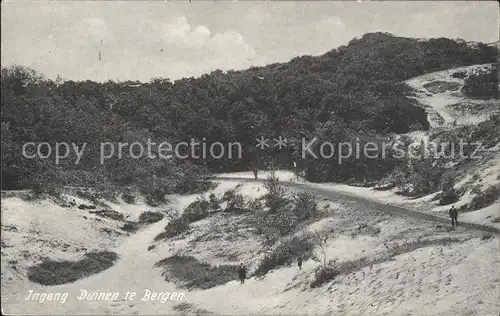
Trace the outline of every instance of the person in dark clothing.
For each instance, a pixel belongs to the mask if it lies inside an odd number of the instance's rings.
[[[246,278],[246,269],[241,262],[240,265],[238,269],[238,273],[241,284],[243,284]]]
[[[255,166],[253,169],[253,173],[256,180],[258,179],[258,170]]]
[[[449,215],[452,220],[452,227],[458,226],[457,218],[458,216],[458,212],[453,205],[452,207],[449,211]]]
[[[301,269],[302,265],[302,262],[303,260],[301,256],[299,256],[297,260],[299,269]]]

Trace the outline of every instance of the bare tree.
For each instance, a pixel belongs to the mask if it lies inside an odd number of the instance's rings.
[[[330,237],[329,233],[322,231],[321,232],[317,231],[313,233],[313,237],[317,246],[319,249],[321,253],[321,258],[315,253],[314,257],[313,255],[313,260],[319,262],[325,267],[327,266],[328,258],[327,259],[326,249],[327,243],[330,238]]]

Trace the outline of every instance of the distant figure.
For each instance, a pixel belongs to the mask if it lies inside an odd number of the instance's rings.
[[[258,177],[257,174],[258,176],[258,169],[255,167],[253,170],[254,177],[257,181]]]
[[[244,284],[246,277],[246,268],[244,267],[242,263],[240,263],[240,265],[238,269],[238,273],[241,284]]]
[[[298,268],[301,269],[302,265],[302,260],[303,262],[302,256],[299,256],[297,260],[298,264]]]
[[[296,176],[297,182],[299,179],[299,170],[298,170],[296,162],[294,160],[293,164],[294,168],[294,172]]]
[[[452,227],[458,226],[457,218],[458,216],[458,212],[454,206],[452,206],[452,207],[449,211],[449,215],[452,220]]]

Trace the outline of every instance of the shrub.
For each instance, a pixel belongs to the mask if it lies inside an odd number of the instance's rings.
[[[164,269],[163,274],[166,280],[175,282],[182,287],[189,289],[208,289],[216,286],[221,285],[233,280],[237,280],[238,276],[237,270],[237,266],[231,265],[212,266],[206,263],[202,263],[192,256],[183,256],[175,255],[155,263],[155,267],[163,267]]]
[[[220,202],[217,198],[217,196],[213,193],[212,192],[209,196],[209,200],[210,208],[216,210],[220,209]]]
[[[350,261],[340,262],[332,261],[327,265],[322,265],[317,267],[315,271],[315,280],[311,284],[312,288],[318,287],[325,283],[329,282],[339,275],[343,274],[347,274],[360,269],[371,264],[371,262],[368,258],[364,257],[359,259]]]
[[[149,192],[143,193],[145,197],[145,202],[149,205],[155,207],[161,204],[165,204],[169,202],[166,198],[167,191],[165,188],[159,187],[160,188],[155,188]]]
[[[144,223],[154,223],[159,221],[163,219],[164,217],[163,213],[157,212],[146,211],[146,212],[141,213],[139,217],[139,222]]]
[[[135,202],[135,196],[131,194],[125,193],[123,194],[122,195],[122,199],[123,199],[125,203],[130,204],[134,204]]]
[[[337,267],[336,267],[332,265],[320,265],[322,266],[318,266],[315,270],[315,280],[311,283],[311,287],[313,288],[321,286],[323,284],[328,282],[333,279],[340,274],[340,272]]]
[[[171,219],[164,229],[166,230],[156,236],[154,240],[156,241],[177,236],[188,230],[189,226],[189,222],[185,217],[181,216],[174,219]]]
[[[208,210],[210,206],[210,204],[205,198],[201,197],[202,198],[198,198],[193,202],[186,207],[182,216],[186,218],[188,222],[194,222],[200,220],[204,218],[209,214]]]
[[[272,228],[276,230],[282,237],[291,233],[292,233],[300,222],[300,219],[290,206],[284,205],[273,214],[270,214],[268,222],[272,225]]]
[[[94,205],[90,205],[80,204],[78,207],[78,209],[84,210],[85,209],[96,209],[96,206]]]
[[[310,258],[313,254],[313,250],[315,246],[315,240],[311,233],[305,233],[293,236],[282,241],[269,253],[265,255],[263,259],[259,264],[254,274],[256,276],[262,276],[274,269],[286,265],[290,265],[296,257],[300,256],[304,259]]]
[[[472,200],[469,205],[469,209],[472,210],[477,210],[488,206],[496,202],[500,197],[500,184],[499,184],[492,186],[487,189],[482,193],[479,195],[475,196]]]
[[[117,191],[115,187],[111,185],[103,184],[104,185],[99,185],[98,187],[100,194],[97,194],[96,197],[95,203],[99,201],[96,200],[102,198],[117,204],[118,200],[119,192]]]
[[[232,212],[239,211],[243,210],[245,207],[245,200],[243,196],[244,195],[239,194],[235,193],[237,194],[232,195],[230,199],[227,202],[226,212],[227,211]]]
[[[234,189],[230,189],[230,190],[225,191],[221,199],[222,202],[228,202],[233,199],[236,194],[236,191]]]
[[[488,240],[492,238],[492,235],[490,234],[484,234],[481,238],[481,240]]]
[[[81,189],[75,191],[77,196],[87,200],[93,201],[97,200],[96,193],[89,190]]]
[[[305,220],[313,217],[318,214],[318,207],[315,195],[304,191],[299,193],[295,194],[294,199],[294,204],[293,209],[295,213],[299,220]]]
[[[97,211],[89,211],[89,213],[95,214],[99,216],[116,220],[122,221],[124,218],[123,214],[113,210],[101,210]]]
[[[137,223],[133,222],[127,222],[120,228],[124,231],[129,232],[135,232],[139,229],[139,225]]]
[[[446,205],[454,203],[458,201],[459,199],[458,193],[453,189],[450,189],[442,194],[441,199],[440,197],[439,205]]]
[[[284,205],[274,212],[262,210],[255,212],[253,215],[252,223],[256,233],[264,236],[266,243],[272,243],[281,236],[285,236],[291,233],[293,233],[300,222],[297,216],[289,205]]]
[[[150,206],[155,207],[159,206],[160,204],[160,203],[156,197],[153,195],[149,194],[145,196],[145,203]]]
[[[270,208],[271,212],[277,211],[279,209],[283,206],[289,203],[288,196],[288,191],[280,185],[278,179],[274,173],[271,173],[264,184],[265,188],[266,188],[267,192],[264,196],[266,206]]]
[[[457,71],[452,74],[452,77],[455,78],[463,79],[467,76],[467,72],[465,71]]]
[[[277,198],[273,201],[277,202],[272,206],[276,209],[268,211],[255,211],[253,223],[257,233],[263,235],[268,243],[272,242],[281,236],[285,236],[294,232],[300,223],[317,215],[319,211],[316,199],[314,195],[306,192],[300,192],[295,195],[293,199],[293,204],[288,203],[292,201],[282,197],[279,203]],[[252,207],[258,206],[257,204]]]
[[[98,273],[107,269],[112,266],[114,262],[118,259],[118,255],[116,253],[108,251],[86,253],[84,258],[76,262],[70,261],[55,261],[48,259],[46,259],[39,264],[28,268],[27,276],[30,281],[44,285],[54,285],[70,283],[85,277]]]
[[[248,203],[248,209],[252,211],[254,211],[258,210],[262,208],[262,204],[261,199],[251,199]]]
[[[482,185],[480,184],[475,185],[471,190],[471,193],[478,195],[481,194],[482,190],[480,189],[482,189]]]
[[[208,215],[208,211],[207,209],[209,202],[202,198],[199,198],[188,206],[181,215],[176,210],[172,210],[170,214],[167,214],[169,221],[166,227],[165,226],[165,231],[156,236],[154,240],[156,241],[168,238],[176,237],[189,229],[189,224],[195,221],[200,220]]]

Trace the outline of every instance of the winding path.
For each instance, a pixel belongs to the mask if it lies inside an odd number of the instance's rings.
[[[338,191],[314,187],[312,187],[305,183],[300,183],[288,181],[280,181],[281,184],[290,188],[298,190],[308,191],[325,198],[337,200],[350,201],[354,202],[373,210],[393,215],[399,216],[410,217],[422,220],[431,221],[450,225],[450,220],[447,218],[427,213],[412,210],[399,206],[387,203],[384,203],[378,200]],[[500,229],[494,227],[467,222],[459,221],[459,225],[466,228],[489,233],[500,234]],[[252,179],[241,177],[215,177],[211,179],[219,181],[224,180],[236,181],[255,182],[261,183],[267,181],[263,179]]]

